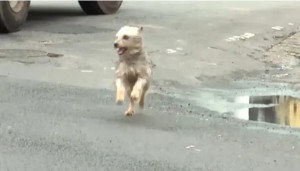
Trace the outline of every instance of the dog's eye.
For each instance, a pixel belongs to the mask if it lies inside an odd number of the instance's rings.
[[[129,38],[129,36],[125,35],[123,37],[124,40],[128,40]]]

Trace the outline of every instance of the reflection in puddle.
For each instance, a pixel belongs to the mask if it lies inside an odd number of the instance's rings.
[[[263,122],[274,123],[282,125],[287,125],[293,127],[300,127],[300,99],[288,96],[243,96],[235,98],[235,103],[241,103],[251,105],[255,105],[255,107],[239,109],[234,114],[235,117],[240,119],[258,121]]]

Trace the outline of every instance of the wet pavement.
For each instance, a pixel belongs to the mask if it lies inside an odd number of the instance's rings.
[[[81,10],[76,2],[34,2],[27,22],[22,31],[12,34],[0,36],[0,170],[168,170],[231,170],[236,171],[247,170],[298,170],[300,157],[299,130],[299,75],[299,11],[300,3],[292,2],[265,2],[255,3],[217,2],[125,2],[120,12],[115,15],[101,16],[86,16]],[[144,26],[145,44],[151,58],[155,64],[153,83],[151,87],[144,111],[138,111],[136,115],[130,118],[123,115],[127,102],[122,106],[115,105],[113,84],[114,64],[118,57],[112,47],[115,32],[124,24],[136,24]]]
[[[257,124],[234,119],[225,113],[223,115],[206,109],[186,100],[181,100],[156,93],[148,95],[148,101],[145,112],[138,112],[134,117],[125,117],[122,113],[126,106],[116,106],[113,100],[115,95],[112,91],[60,85],[4,77],[0,77],[1,82],[0,89],[1,96],[0,101],[1,114],[0,137],[0,170],[118,170],[229,170],[248,170],[252,168],[256,170],[279,170],[286,169],[288,164],[289,170],[297,170],[299,158],[299,131],[269,124]]]

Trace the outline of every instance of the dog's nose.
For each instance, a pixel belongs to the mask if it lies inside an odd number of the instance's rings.
[[[118,47],[118,43],[114,43],[114,48],[117,48]]]

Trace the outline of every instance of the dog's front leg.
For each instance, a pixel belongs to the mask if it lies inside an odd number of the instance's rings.
[[[140,100],[142,95],[143,95],[143,91],[146,84],[147,84],[147,80],[142,78],[139,78],[136,82],[131,93],[131,98],[135,101],[136,101]]]
[[[116,90],[117,88],[116,95],[116,103],[118,104],[122,104],[124,102],[125,98],[125,88],[123,83],[121,79],[119,78],[117,78],[115,83],[116,85]]]

